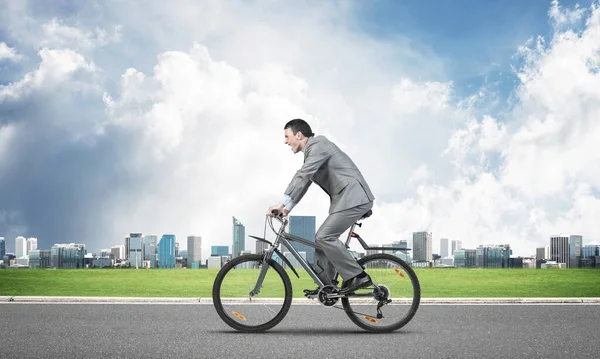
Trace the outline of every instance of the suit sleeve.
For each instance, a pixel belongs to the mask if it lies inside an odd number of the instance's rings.
[[[331,156],[326,147],[320,143],[315,143],[315,144],[306,149],[306,157],[303,165],[296,173],[286,190],[284,194],[289,196],[296,205],[302,198],[312,183],[313,176],[319,169],[329,158]]]

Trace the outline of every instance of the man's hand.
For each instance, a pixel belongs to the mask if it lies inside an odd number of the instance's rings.
[[[283,204],[277,204],[268,208],[267,215],[271,216],[275,216],[274,215],[272,212],[273,210],[277,210],[278,213],[282,213],[284,217],[285,216],[290,212],[284,208]]]

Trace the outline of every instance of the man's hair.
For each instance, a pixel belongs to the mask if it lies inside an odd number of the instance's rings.
[[[311,128],[308,123],[301,119],[294,119],[290,121],[284,126],[284,130],[288,128],[290,128],[292,132],[294,135],[299,131],[306,137],[310,137],[314,136],[314,134],[311,129]]]

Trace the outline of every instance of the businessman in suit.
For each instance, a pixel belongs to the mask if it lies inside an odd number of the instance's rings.
[[[284,127],[285,142],[291,149],[293,153],[304,152],[304,163],[296,173],[285,191],[283,201],[268,208],[267,215],[273,215],[273,209],[286,216],[301,199],[313,182],[319,185],[330,197],[329,215],[316,233],[315,270],[325,285],[332,284],[333,276],[336,269],[344,280],[340,294],[348,294],[372,284],[371,279],[339,239],[340,235],[372,208],[374,197],[363,176],[351,159],[333,143],[324,136],[315,136],[308,123],[301,119],[290,120]],[[305,290],[305,294],[317,294],[317,290]]]

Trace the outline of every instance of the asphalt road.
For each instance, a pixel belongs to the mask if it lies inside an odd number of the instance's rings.
[[[294,305],[285,319],[269,332],[258,334],[244,334],[233,331],[220,320],[212,305],[198,304],[66,304],[13,303],[0,303],[0,357],[5,358],[301,358],[309,357],[350,358],[360,357],[376,358],[600,358],[600,337],[597,332],[600,321],[600,305],[569,304],[563,305],[421,305],[417,314],[407,326],[392,334],[378,334],[366,333],[354,325],[341,310],[314,305]]]

